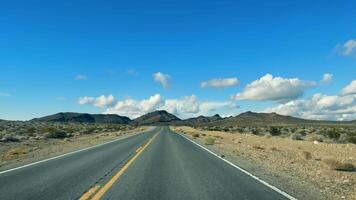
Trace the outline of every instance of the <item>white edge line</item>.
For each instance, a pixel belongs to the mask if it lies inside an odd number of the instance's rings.
[[[111,143],[128,138],[134,136],[133,134],[132,136],[124,137],[120,138],[107,142],[82,149],[81,149],[71,152],[60,155],[46,159],[42,160],[32,163],[31,163],[21,166],[6,170],[0,172],[0,175],[3,174],[13,171],[17,170],[31,166],[46,162],[52,160],[67,156],[73,154],[77,153],[91,149],[101,146]],[[135,135],[150,131],[152,130],[150,129],[148,130],[136,133]]]
[[[261,179],[249,172],[236,165],[229,161],[223,158],[222,158],[215,153],[205,147],[194,141],[184,135],[180,133],[179,134],[179,135],[191,142],[200,147],[208,152],[212,154],[216,157],[222,160],[232,166],[236,168],[246,174],[259,182],[273,190],[287,198],[291,200],[296,200],[298,199],[294,197],[283,191],[272,185]]]

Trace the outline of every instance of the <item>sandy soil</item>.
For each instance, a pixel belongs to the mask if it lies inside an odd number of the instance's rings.
[[[14,142],[0,143],[0,171],[4,170],[41,160],[58,155],[81,149],[103,143],[114,140],[115,139],[127,137],[149,129],[151,127],[140,127],[127,131],[110,132],[102,133],[98,133],[86,135],[75,136],[71,138],[61,139],[53,139],[33,140],[29,140],[21,142]]]
[[[300,199],[347,199],[356,200],[356,171],[341,171],[332,169],[327,160],[338,161],[342,163],[350,163],[356,166],[356,145],[352,144],[339,144],[315,143],[312,141],[298,141],[287,138],[275,137],[258,136],[250,134],[233,134],[224,132],[210,131],[202,131],[187,127],[170,127],[175,131],[186,134],[188,137],[193,138],[203,145],[206,137],[214,137],[216,140],[214,145],[205,145],[217,153],[223,155],[229,160],[244,168],[265,180],[284,190]]]

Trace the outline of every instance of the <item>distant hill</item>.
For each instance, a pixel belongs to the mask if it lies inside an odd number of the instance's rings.
[[[83,113],[63,112],[48,116],[33,119],[30,121],[41,122],[69,122],[92,123],[107,123],[122,124],[145,125],[177,125],[200,126],[224,126],[222,127],[241,125],[272,125],[305,124],[310,124],[314,123],[321,124],[356,124],[356,120],[343,122],[335,121],[328,121],[310,120],[276,114],[277,113],[257,113],[249,111],[238,115],[224,118],[217,114],[209,117],[201,116],[182,120],[170,113],[164,110],[159,110],[141,116],[133,120],[127,117],[114,114],[91,114]],[[0,120],[1,121],[7,121],[5,120]]]
[[[129,124],[131,121],[128,117],[116,115],[117,114],[92,114],[82,113],[64,112],[63,112],[39,118],[32,119],[31,121],[40,122],[71,122],[92,123],[105,123],[124,124]]]
[[[204,116],[200,116],[192,118],[185,119],[175,123],[175,125],[186,125],[197,126],[206,123],[218,121],[223,119],[220,115],[216,114],[216,115],[208,117]]]
[[[172,114],[171,114],[164,110],[158,110],[160,111],[155,111],[141,116],[133,120],[133,123],[140,125],[159,125],[172,124],[175,122],[182,121],[179,118]]]
[[[225,118],[216,122],[212,122],[204,124],[204,125],[225,126],[231,126],[239,124],[243,125],[256,124],[262,124],[266,125],[275,124],[273,125],[280,124],[286,124],[311,123],[318,122],[313,120],[308,120],[294,117],[281,115],[274,113],[257,113],[249,111],[240,114],[234,117],[231,117]]]

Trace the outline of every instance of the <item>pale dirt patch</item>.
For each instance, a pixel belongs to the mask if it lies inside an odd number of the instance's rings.
[[[1,143],[0,148],[0,171],[8,169],[37,161],[52,157],[84,148],[107,142],[120,138],[128,137],[143,131],[147,130],[152,127],[139,127],[131,130],[125,131],[121,131],[100,133],[96,133],[85,135],[81,135],[63,139],[53,139],[33,140],[29,140],[21,142],[15,142]]]
[[[350,172],[334,170],[330,168],[325,160],[334,159],[342,163],[356,164],[356,144],[338,144],[316,143],[312,141],[298,141],[287,138],[259,136],[248,134],[230,133],[214,131],[203,131],[187,127],[171,127],[174,131],[184,133],[191,138],[195,134],[199,134],[199,137],[195,137],[195,140],[204,145],[204,137],[212,137],[216,138],[213,150],[220,154],[229,155],[231,160],[237,164],[243,164],[242,157],[245,161],[249,161],[252,167],[259,166],[269,174],[276,177],[282,183],[275,183],[285,187],[284,183],[290,184],[290,190],[304,190],[303,186],[306,191],[295,191],[296,194],[306,192],[310,189],[312,191],[320,192],[318,199],[350,199],[355,200],[356,194],[356,171]],[[314,199],[307,193],[302,199]],[[284,178],[286,182],[281,181]]]

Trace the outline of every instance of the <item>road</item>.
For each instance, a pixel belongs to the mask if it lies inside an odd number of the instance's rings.
[[[260,199],[273,200],[288,199],[288,195],[283,195],[279,192],[271,188],[231,165],[227,163],[180,135],[171,131],[168,127],[158,127],[153,130],[97,147],[19,169],[0,174],[0,200],[14,200],[29,199],[38,200],[47,199],[51,200],[56,199],[120,199],[129,200],[133,199],[140,200],[166,200],[175,199],[180,200],[211,199],[246,199],[255,200]]]

